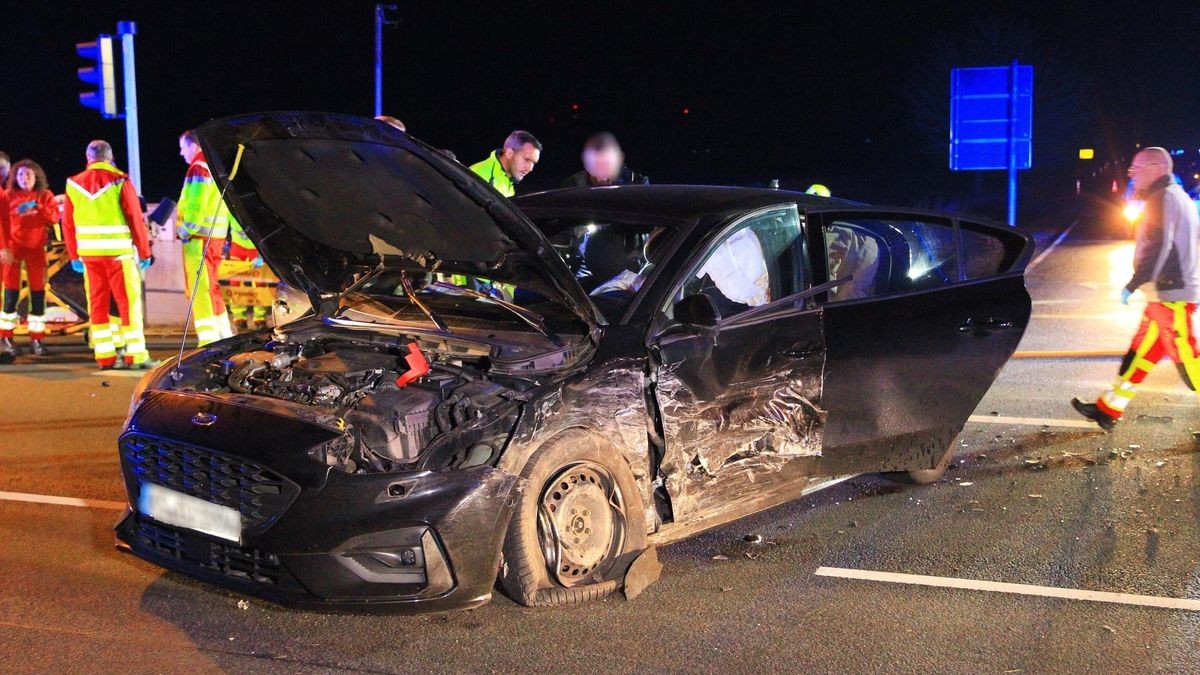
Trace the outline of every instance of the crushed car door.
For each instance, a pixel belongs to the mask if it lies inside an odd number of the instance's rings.
[[[794,204],[747,213],[727,226],[688,264],[648,335],[656,401],[665,447],[660,469],[676,521],[743,499],[749,491],[763,491],[791,475],[784,468],[795,459],[811,459],[820,453],[824,420],[821,402],[825,343],[820,309],[810,304],[804,291],[810,283],[806,244],[800,216]]]
[[[1031,311],[1021,272],[1027,257],[1027,238],[1014,232],[965,223],[961,230],[953,219],[929,215],[865,211],[818,214],[817,219],[826,251],[825,279],[853,278],[822,297],[828,346],[824,398],[828,419],[822,461],[830,473],[850,468],[877,470],[929,469],[938,463],[1017,346]]]

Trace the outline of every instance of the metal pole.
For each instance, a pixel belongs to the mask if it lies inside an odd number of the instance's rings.
[[[130,178],[139,195],[143,195],[140,168],[140,147],[138,127],[134,43],[134,36],[136,32],[136,23],[131,21],[121,21],[117,25],[122,44],[122,56],[125,111],[125,121],[127,138],[128,168]]]
[[[1017,141],[1016,137],[1017,129],[1018,61],[1014,58],[1010,65],[1009,76],[1009,83],[1010,91],[1008,111],[1009,120],[1008,139],[1008,191],[1007,224],[1015,227],[1017,211]]]
[[[377,3],[375,6],[375,79],[374,83],[375,87],[374,116],[379,117],[382,113],[382,43],[383,41],[382,32],[384,20],[384,5]]]

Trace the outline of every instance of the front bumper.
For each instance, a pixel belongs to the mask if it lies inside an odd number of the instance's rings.
[[[128,508],[115,528],[119,547],[162,567],[238,592],[290,606],[315,607],[386,607],[391,611],[427,612],[470,608],[489,601],[496,579],[502,542],[512,510],[511,494],[519,478],[489,466],[441,473],[352,475],[331,471],[320,487],[302,488],[288,508],[264,528],[245,530],[240,544],[156,521]]]

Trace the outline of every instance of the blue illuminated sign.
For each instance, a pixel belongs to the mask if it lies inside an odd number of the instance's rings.
[[[1032,110],[1033,66],[1014,65],[1013,67],[959,68],[951,70],[951,123],[949,156],[951,170],[980,170],[1029,169],[1032,163]],[[1015,166],[1010,167],[1010,135],[1013,141],[1011,149]]]

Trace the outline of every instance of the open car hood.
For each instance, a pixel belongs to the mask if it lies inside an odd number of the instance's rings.
[[[361,274],[380,266],[471,275],[514,284],[569,306],[593,331],[602,320],[549,241],[510,202],[462,165],[400,131],[372,119],[330,113],[268,112],[211,120],[196,131],[218,186],[225,191],[226,203],[272,269],[287,283],[307,293],[319,315],[333,311],[339,296]]]

